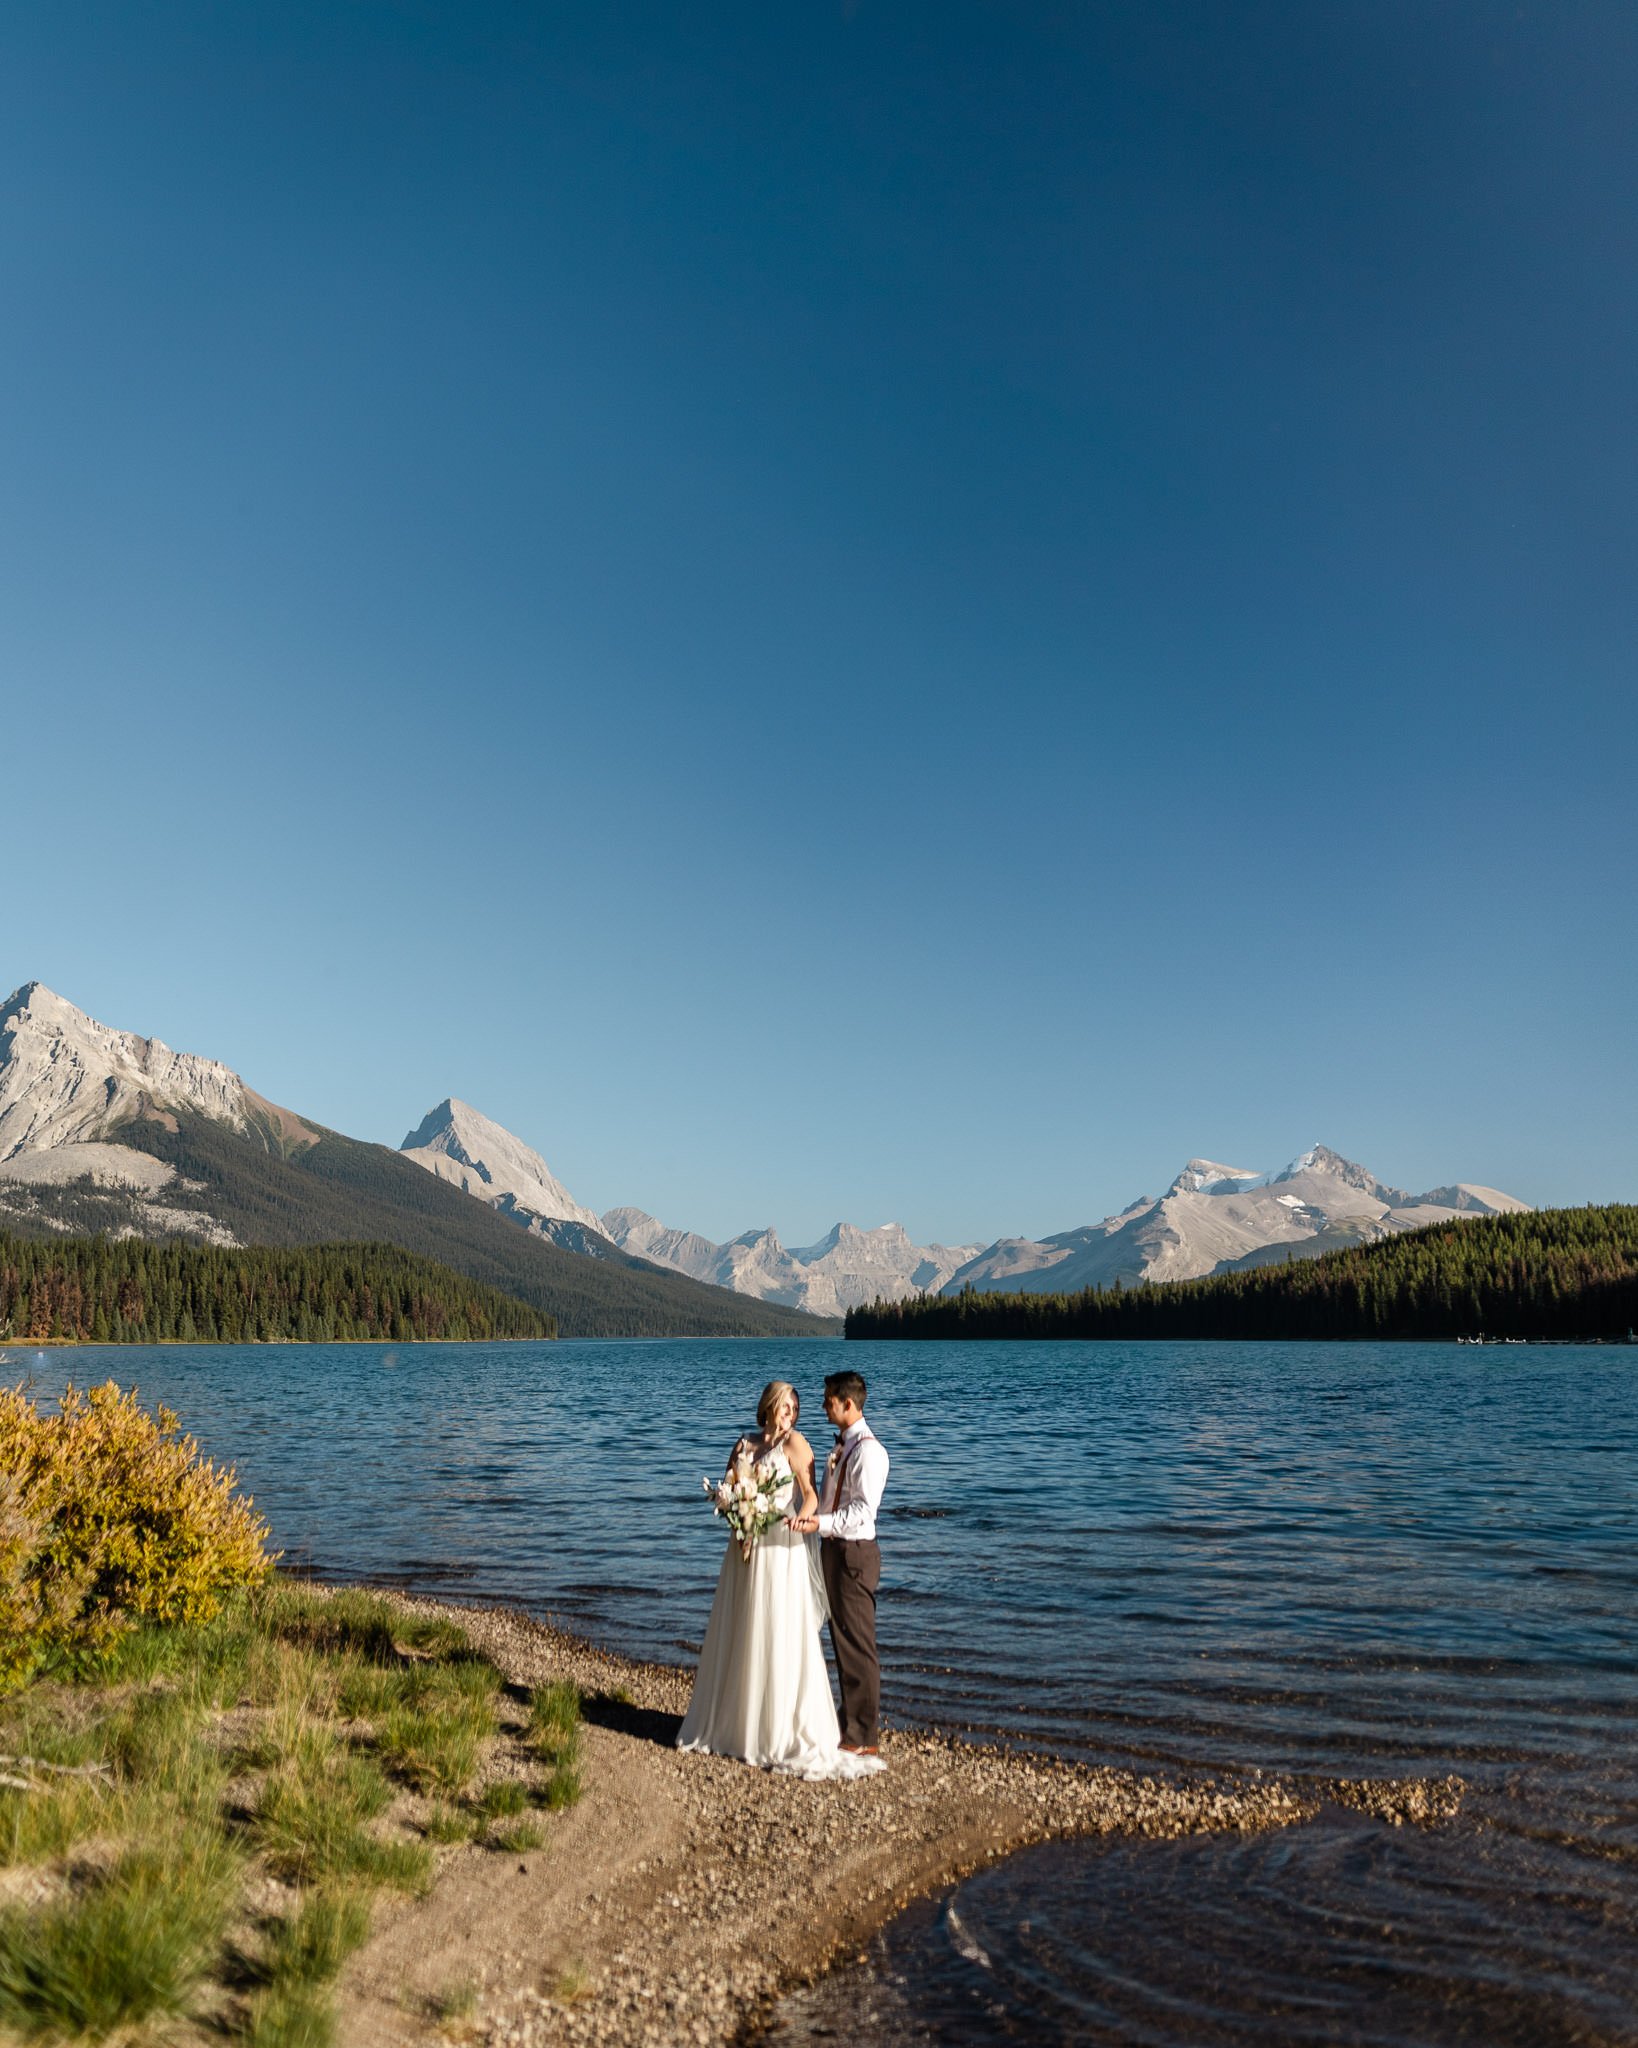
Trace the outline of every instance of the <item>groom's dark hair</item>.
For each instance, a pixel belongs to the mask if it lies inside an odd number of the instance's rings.
[[[847,1370],[825,1376],[824,1387],[827,1397],[854,1401],[862,1409],[866,1401],[867,1389],[865,1380],[855,1371]]]

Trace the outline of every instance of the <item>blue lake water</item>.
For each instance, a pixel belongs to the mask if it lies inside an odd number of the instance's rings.
[[[1305,1828],[1246,1841],[1052,1846],[1012,1860],[905,1917],[851,1971],[788,2003],[775,2038],[791,2045],[868,2033],[884,2042],[1638,2043],[1638,1350],[1336,1345],[881,1345],[741,1341],[401,1347],[204,1347],[9,1354],[8,1378],[118,1377],[175,1406],[213,1454],[233,1458],[291,1560],[322,1577],[395,1582],[454,1597],[509,1601],[635,1654],[684,1662],[699,1645],[722,1542],[700,1492],[773,1375],[798,1383],[818,1437],[820,1379],[844,1361],[871,1380],[870,1418],[891,1451],[881,1616],[886,1714],[1150,1769],[1275,1769],[1351,1775],[1461,1772],[1473,1789],[1459,1822],[1428,1834],[1329,1813]]]

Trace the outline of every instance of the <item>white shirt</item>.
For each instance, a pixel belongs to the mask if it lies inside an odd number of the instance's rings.
[[[889,1471],[888,1455],[863,1418],[842,1435],[827,1465],[817,1518],[820,1536],[856,1541],[875,1539],[877,1518]]]

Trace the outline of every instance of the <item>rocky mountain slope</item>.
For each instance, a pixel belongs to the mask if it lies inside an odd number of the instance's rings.
[[[35,1235],[72,1231],[284,1246],[339,1241],[387,1243],[433,1258],[552,1314],[564,1335],[811,1335],[813,1321],[782,1307],[698,1283],[606,1247],[607,1257],[585,1258],[523,1227],[438,1173],[388,1148],[347,1138],[267,1101],[221,1062],[172,1052],[159,1041],[111,1029],[35,982],[0,1005],[0,1225]]]
[[[541,1155],[500,1125],[458,1099],[446,1098],[402,1141],[401,1155],[492,1207],[528,1231],[574,1251],[603,1257],[613,1249],[596,1213],[576,1202],[550,1171]]]
[[[1276,1173],[1259,1172],[1192,1158],[1158,1200],[1140,1200],[1116,1217],[1041,1241],[1003,1240],[980,1253],[953,1275],[944,1292],[970,1285],[981,1291],[1072,1292],[1091,1286],[1188,1279],[1293,1255],[1306,1257],[1456,1216],[1524,1211],[1529,1205],[1495,1189],[1459,1182],[1416,1195],[1380,1181],[1368,1170],[1319,1144]]]
[[[917,1246],[897,1222],[867,1231],[841,1221],[816,1245],[786,1249],[772,1228],[753,1229],[720,1246],[694,1232],[669,1228],[638,1208],[622,1207],[605,1212],[601,1225],[616,1245],[674,1269],[764,1300],[777,1301],[830,1317],[874,1299],[899,1299],[918,1292],[936,1291],[976,1252],[976,1247]]]
[[[238,1075],[217,1060],[173,1052],[164,1042],[104,1026],[36,981],[19,989],[0,1006],[0,1161],[96,1139],[131,1118],[169,1108],[194,1110],[239,1132],[283,1114],[247,1088]]]

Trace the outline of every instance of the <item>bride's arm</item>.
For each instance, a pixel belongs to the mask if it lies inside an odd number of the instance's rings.
[[[802,1497],[798,1512],[787,1519],[805,1519],[817,1512],[818,1498],[814,1482],[815,1462],[813,1451],[805,1438],[798,1432],[793,1430],[786,1439],[786,1455]]]

